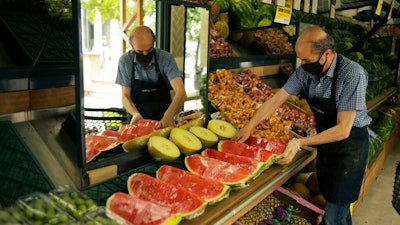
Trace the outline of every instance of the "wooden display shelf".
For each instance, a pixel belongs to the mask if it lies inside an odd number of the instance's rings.
[[[246,187],[236,190],[231,190],[229,197],[212,205],[207,206],[203,214],[191,220],[183,220],[179,225],[187,225],[191,224],[202,225],[216,224],[231,225],[238,219],[264,199],[293,176],[315,159],[316,155],[316,151],[306,151],[304,150],[299,153],[293,161],[292,163],[287,166],[283,166],[275,164],[261,173],[261,174]]]
[[[369,164],[365,171],[363,183],[360,192],[359,197],[357,201],[353,203],[353,207],[352,212],[354,214],[362,203],[378,176],[387,158],[390,154],[399,140],[398,138],[400,134],[400,123],[397,123],[395,128],[392,133],[390,138],[388,140],[384,141],[381,149],[375,158],[373,162]]]
[[[396,87],[390,87],[374,98],[367,102],[367,113],[370,113],[374,111],[384,103],[389,97],[393,95],[398,91]]]

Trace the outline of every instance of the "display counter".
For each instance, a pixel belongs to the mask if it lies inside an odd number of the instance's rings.
[[[184,225],[195,224],[199,225],[220,224],[224,224],[229,225],[234,223],[239,218],[282,185],[283,184],[311,162],[316,156],[316,150],[310,151],[303,150],[298,154],[296,156],[290,164],[286,166],[275,164],[262,173],[246,187],[236,190],[231,190],[229,197],[212,205],[207,206],[203,214],[191,220],[183,220],[180,224]]]

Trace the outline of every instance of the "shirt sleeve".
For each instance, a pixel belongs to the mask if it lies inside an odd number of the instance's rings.
[[[117,73],[116,81],[115,83],[123,86],[130,87],[131,87],[131,78],[132,68],[133,64],[129,57],[128,53],[124,53],[119,59]]]
[[[308,77],[306,74],[302,73],[302,70],[300,69],[296,69],[293,74],[289,77],[286,83],[285,83],[283,87],[287,93],[288,92],[291,95],[298,95],[304,89],[304,85],[306,85],[305,78]]]
[[[165,51],[161,50],[159,59],[160,69],[162,72],[162,74],[165,74],[168,78],[169,81],[177,77],[183,77],[182,73],[179,70],[176,62],[173,56],[169,53]]]

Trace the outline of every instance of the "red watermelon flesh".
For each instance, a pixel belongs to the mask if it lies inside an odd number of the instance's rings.
[[[150,224],[155,225],[162,225],[167,224],[172,225],[179,224],[182,218],[180,214],[173,214],[171,209],[166,207],[161,206],[148,201],[143,200],[122,192],[117,192],[110,196],[107,200],[106,207],[132,224],[133,225],[146,225]]]
[[[262,148],[273,152],[274,154],[279,155],[283,154],[286,148],[286,145],[282,143],[272,140],[268,140],[264,138],[259,138],[252,136],[251,136],[243,143],[253,146],[257,146]]]
[[[142,127],[152,127],[157,128],[158,124],[159,126],[159,121],[155,120],[147,119],[138,119],[140,120],[136,121],[135,125]]]
[[[177,213],[181,214],[183,218],[190,219],[195,217],[203,213],[207,203],[199,196],[182,188],[173,185],[157,179],[153,177],[143,173],[133,173],[128,179],[127,185],[129,194],[138,198],[166,207],[171,208],[172,213]]]
[[[146,135],[152,133],[157,130],[157,128],[153,126],[142,126],[126,124],[122,124],[119,130],[121,143],[122,142],[126,142],[135,138],[138,137]]]
[[[97,135],[86,135],[85,140],[86,158],[86,162],[90,162],[92,160],[103,151],[109,150],[115,147],[121,143],[117,137],[113,137]]]
[[[116,131],[112,130],[109,130],[107,129],[103,131],[99,134],[102,136],[115,137],[119,138],[120,137],[120,133]]]
[[[204,156],[216,159],[236,165],[241,167],[247,169],[255,176],[259,175],[262,171],[265,165],[264,163],[260,162],[249,157],[234,154],[225,152],[223,152],[213,149],[208,148],[204,150],[201,154]]]
[[[194,193],[203,198],[206,202],[210,203],[214,203],[219,201],[228,196],[230,187],[218,181],[201,176],[192,173],[186,170],[180,169],[172,166],[166,165],[162,165],[157,171],[157,179],[166,182]]]
[[[227,185],[238,187],[242,187],[246,185],[252,178],[252,174],[249,170],[236,165],[212,158],[203,156],[199,154],[196,154],[185,157],[185,164],[188,170],[193,173],[199,175],[212,179],[216,180]]]
[[[246,144],[231,140],[223,140],[219,142],[218,146],[218,150],[220,151],[229,153],[249,157],[255,160],[265,163],[268,168],[274,161],[274,155],[272,151],[269,151],[259,147],[255,146],[251,146]]]

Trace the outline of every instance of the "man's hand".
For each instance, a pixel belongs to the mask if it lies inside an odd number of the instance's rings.
[[[132,118],[130,122],[131,125],[136,124],[136,123],[139,119],[143,119],[142,115],[140,113],[136,113],[132,115]]]
[[[299,139],[295,138],[294,138],[290,140],[287,145],[284,154],[283,152],[284,156],[285,157],[278,161],[278,163],[284,165],[290,163],[293,159],[297,152],[298,152],[301,150],[300,147],[300,143]]]
[[[170,119],[163,117],[160,121],[157,128],[159,129],[162,128],[170,127],[175,126],[175,120],[174,122],[173,118],[168,118]]]
[[[242,143],[248,139],[251,133],[251,130],[248,130],[245,125],[245,127],[244,127],[238,131],[236,135],[234,136],[232,140],[237,141]]]

